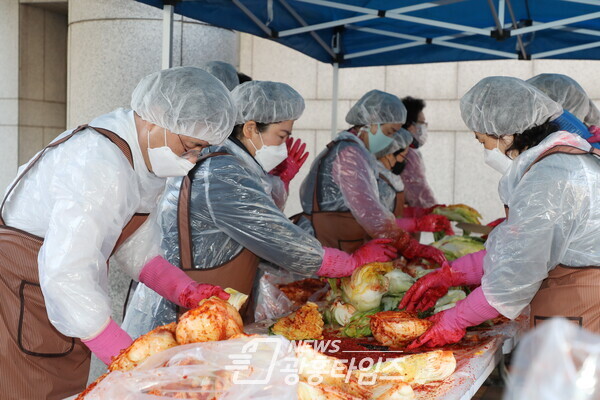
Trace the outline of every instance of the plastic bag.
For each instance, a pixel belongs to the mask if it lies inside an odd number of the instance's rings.
[[[176,305],[161,296],[153,290],[149,288],[142,283],[138,283],[129,302],[121,327],[134,339],[135,339],[159,326],[168,324],[177,320],[177,310]]]
[[[600,398],[600,336],[583,329],[563,318],[553,318],[524,336],[516,352],[511,369],[509,385],[503,399],[510,400],[530,399],[561,400],[567,399],[588,400]]]
[[[308,278],[307,276],[296,274],[286,270],[277,267],[269,263],[261,262],[258,268],[258,285],[255,285],[254,292],[254,297],[256,306],[254,314],[255,322],[261,321],[267,319],[275,319],[293,312],[296,308],[293,302],[276,286],[279,284],[285,284]],[[313,301],[323,296],[324,292],[320,289],[310,297],[307,301]],[[328,290],[326,286],[323,290]]]
[[[279,336],[269,337],[257,336],[223,341],[190,344],[172,348],[154,355],[137,368],[127,372],[116,371],[111,373],[94,388],[84,399],[89,400],[114,399],[129,400],[167,398],[180,398],[210,400],[214,399],[223,400],[255,399],[260,400],[296,399],[297,383],[297,361],[293,347],[289,341]]]

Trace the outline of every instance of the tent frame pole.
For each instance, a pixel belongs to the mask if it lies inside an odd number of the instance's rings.
[[[162,44],[162,57],[161,61],[162,69],[167,69],[172,67],[172,57],[173,35],[173,26],[174,6],[166,4],[163,7],[163,21]]]
[[[331,128],[331,138],[333,139],[337,134],[337,120],[338,108],[339,86],[339,63],[335,62],[337,63],[333,63],[332,91],[332,105]]]

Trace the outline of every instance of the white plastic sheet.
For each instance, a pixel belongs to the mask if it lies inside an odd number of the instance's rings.
[[[102,400],[106,399],[137,400],[170,398],[237,400],[244,399],[263,400],[296,399],[297,384],[288,377],[296,372],[289,369],[289,365],[296,365],[294,349],[286,339],[278,337],[254,337],[235,339],[225,341],[198,343],[175,347],[152,356],[136,369],[126,372],[115,371],[111,373],[94,388],[84,399],[89,400]],[[233,363],[233,360],[248,360],[248,366],[242,363]],[[242,355],[248,357],[236,357]]]
[[[511,369],[510,382],[504,397],[505,400],[537,399],[552,400],[590,400],[600,398],[600,336],[583,329],[563,318],[553,318],[527,334],[523,339],[517,350]]]

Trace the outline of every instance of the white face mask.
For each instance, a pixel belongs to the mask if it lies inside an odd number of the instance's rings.
[[[428,136],[428,129],[427,125],[419,123],[416,123],[416,131],[414,135],[415,138],[419,144],[419,146],[423,146],[427,140]]]
[[[498,147],[497,147],[492,150],[486,149],[484,147],[484,162],[488,165],[504,175],[508,170],[512,164],[512,160],[510,158],[500,151]]]
[[[267,173],[277,166],[282,162],[288,157],[287,147],[285,142],[277,146],[273,145],[265,145],[261,134],[259,133],[260,138],[262,143],[262,147],[258,150],[250,139],[250,142],[256,151],[254,156],[256,160],[262,167]]]
[[[156,148],[150,148],[149,137],[149,130],[148,133],[148,155],[152,169],[152,172],[158,177],[162,178],[184,176],[193,168],[195,164],[184,158],[177,155],[167,146],[166,135],[166,129],[164,130],[165,136],[165,146]]]

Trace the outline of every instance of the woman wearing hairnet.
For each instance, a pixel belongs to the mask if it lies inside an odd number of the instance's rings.
[[[83,390],[88,376],[90,350],[106,363],[131,343],[131,338],[112,320],[107,288],[107,261],[123,239],[141,224],[133,215],[153,212],[168,176],[183,176],[193,167],[196,160],[194,153],[211,144],[219,144],[226,138],[234,123],[235,109],[228,91],[216,78],[198,68],[184,67],[160,71],[142,79],[132,94],[131,110],[119,109],[94,119],[88,126],[65,132],[20,169],[18,177],[8,189],[1,208],[0,249],[2,284],[1,319],[5,327],[0,335],[2,365],[6,366],[0,379],[0,390],[5,398],[36,399],[60,399]],[[131,265],[127,272],[164,296],[180,304],[195,302],[212,295],[229,296],[218,287],[195,283],[176,268],[159,257],[144,265]]]
[[[324,245],[352,251],[362,244],[369,237],[386,237],[394,239],[399,251],[408,258],[421,257],[428,258],[440,264],[445,259],[440,251],[429,246],[424,246],[411,239],[401,225],[404,221],[397,219],[380,200],[377,184],[377,161],[373,154],[377,154],[393,143],[393,134],[401,128],[406,118],[406,110],[399,98],[391,94],[376,90],[372,90],[364,95],[348,112],[345,120],[354,126],[347,131],[341,132],[313,162],[311,169],[300,190],[302,205],[304,212],[299,218],[299,224],[313,229],[316,237]],[[449,220],[436,215],[414,220],[411,225],[413,229],[419,231],[437,231],[449,228]]]
[[[412,140],[412,136],[409,131],[402,128],[393,135],[394,142],[380,154],[373,154],[377,159],[378,176],[377,178],[380,201],[398,218],[402,218],[404,214],[405,203],[404,190],[404,185],[400,175],[406,164],[406,155]]]
[[[574,80],[566,75],[549,73],[538,75],[526,81],[536,87],[547,95],[563,107],[564,113],[554,120],[562,130],[566,130],[580,135],[595,147],[600,149],[600,112],[588,96],[584,89]]]
[[[238,110],[238,117],[231,136],[222,146],[208,148],[209,153],[218,155],[200,162],[187,178],[169,181],[159,208],[165,257],[197,280],[233,288],[247,294],[251,291],[260,258],[294,272],[308,276],[315,274],[330,277],[349,276],[356,267],[372,261],[387,261],[395,256],[395,249],[388,245],[390,241],[380,240],[365,244],[351,255],[337,249],[325,248],[312,236],[291,222],[281,211],[272,198],[271,176],[267,173],[284,161],[284,167],[279,171],[281,180],[287,184],[298,171],[305,157],[294,160],[287,156],[286,140],[292,133],[294,121],[300,117],[304,109],[304,101],[300,94],[284,83],[264,81],[252,81],[239,85],[231,93]],[[174,310],[166,305],[159,306],[144,304],[145,297],[136,291],[127,315],[133,310],[139,314],[139,320],[150,329],[156,324],[166,322],[175,317]]]
[[[485,162],[504,173],[499,184],[500,199],[507,205],[507,219],[492,231],[486,243],[486,250],[463,257],[420,279],[407,293],[399,306],[420,310],[427,309],[452,286],[482,284],[453,308],[435,315],[433,327],[410,346],[437,346],[458,341],[465,335],[465,329],[501,314],[513,320],[531,303],[531,326],[553,316],[564,316],[595,332],[600,333],[600,209],[600,153],[578,135],[559,130],[552,120],[562,113],[562,108],[538,89],[519,79],[507,77],[489,77],[482,80],[463,96],[460,103],[462,118],[485,148]]]

